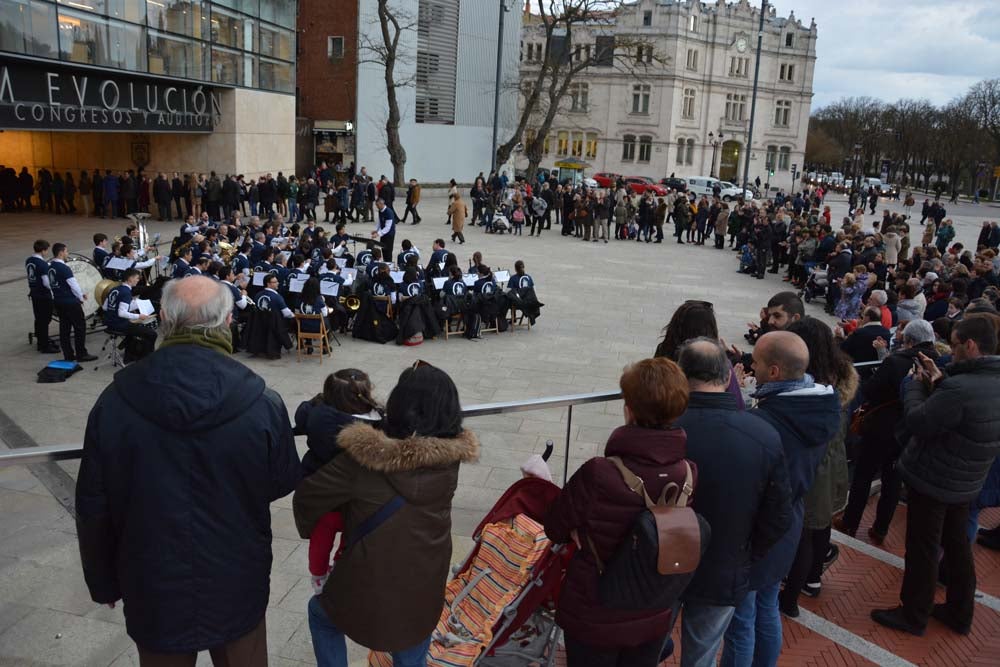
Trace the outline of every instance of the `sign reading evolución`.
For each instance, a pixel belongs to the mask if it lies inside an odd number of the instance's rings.
[[[221,94],[212,88],[197,84],[168,81],[124,73],[98,72],[64,65],[17,61],[0,58],[0,128],[10,129],[209,133],[221,118]]]

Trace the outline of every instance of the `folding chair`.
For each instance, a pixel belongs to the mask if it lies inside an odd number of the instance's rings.
[[[324,356],[329,353],[332,358],[332,351],[324,319],[322,315],[316,314],[308,314],[296,313],[295,318],[297,330],[297,342],[296,346],[297,358],[297,362],[301,362],[302,351],[306,341],[318,341],[320,349],[319,359],[322,366]],[[303,331],[303,322],[318,322],[318,332],[309,332]]]
[[[521,326],[526,326],[530,332],[531,326],[530,320],[527,321],[523,312],[518,316],[518,308],[512,304],[510,314],[510,332],[513,334],[516,327]]]
[[[465,321],[464,314],[460,313],[454,313],[456,314],[449,315],[444,323],[444,334],[446,342],[451,335],[460,335],[465,333]],[[453,322],[455,327],[453,331],[451,327]]]
[[[105,332],[107,336],[101,350],[102,361],[94,367],[95,371],[106,365],[111,364],[112,368],[124,368],[125,364],[119,347],[125,335],[106,328]]]

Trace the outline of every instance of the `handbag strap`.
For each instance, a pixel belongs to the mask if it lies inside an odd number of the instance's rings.
[[[383,505],[374,513],[361,522],[355,530],[348,536],[346,541],[345,552],[349,551],[359,542],[370,534],[389,519],[405,505],[405,501],[400,495],[396,495]]]

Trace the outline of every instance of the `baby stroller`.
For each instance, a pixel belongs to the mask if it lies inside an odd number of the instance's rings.
[[[801,295],[806,303],[817,297],[825,297],[829,283],[827,265],[822,263],[818,264],[811,264],[811,266],[807,266],[807,270],[809,274],[808,278],[803,288]]]
[[[575,547],[571,545],[553,545],[546,537],[541,522],[547,509],[559,495],[561,489],[550,481],[528,476],[512,485],[489,512],[474,532],[475,546],[463,563],[455,568],[455,576],[447,585],[445,606],[433,637],[427,661],[428,667],[480,666],[485,667],[549,667],[553,665],[560,631],[555,622],[555,602],[570,558]],[[388,654],[373,652],[369,656],[369,667],[391,667],[392,659]]]
[[[493,216],[491,225],[487,228],[492,230],[495,233],[501,234],[505,232],[512,232],[512,227],[506,216],[504,216],[501,212]]]

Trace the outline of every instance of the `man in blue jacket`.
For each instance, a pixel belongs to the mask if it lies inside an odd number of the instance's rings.
[[[749,412],[769,423],[780,435],[791,490],[792,520],[789,528],[763,558],[753,563],[750,572],[750,591],[738,605],[726,634],[722,664],[728,666],[775,665],[782,648],[782,636],[778,599],[781,581],[787,574],[794,559],[801,533],[804,511],[804,496],[812,485],[828,444],[840,428],[840,404],[833,387],[816,383],[808,373],[809,351],[801,337],[785,331],[773,331],[762,336],[754,347],[752,364],[757,384],[757,407]]]
[[[683,597],[681,666],[686,667],[714,667],[719,646],[736,608],[749,591],[749,575],[752,561],[763,557],[786,532],[792,520],[791,494],[781,440],[776,430],[763,419],[739,409],[734,395],[727,391],[732,370],[725,351],[717,341],[707,338],[697,338],[685,344],[679,352],[678,363],[687,378],[690,392],[687,410],[676,423],[687,432],[687,457],[697,464],[699,478],[695,508],[712,526],[712,539]]]
[[[254,373],[231,357],[230,322],[234,303],[227,286],[204,276],[170,281],[163,290],[160,317],[160,347],[156,352],[118,372],[89,414],[76,492],[77,528],[84,575],[93,600],[112,607],[120,600],[124,603],[127,632],[138,646],[140,664],[194,664],[197,651],[210,650],[214,663],[260,667],[267,665],[265,622],[272,559],[269,503],[294,491],[300,476],[300,465],[286,409],[281,399]]]

